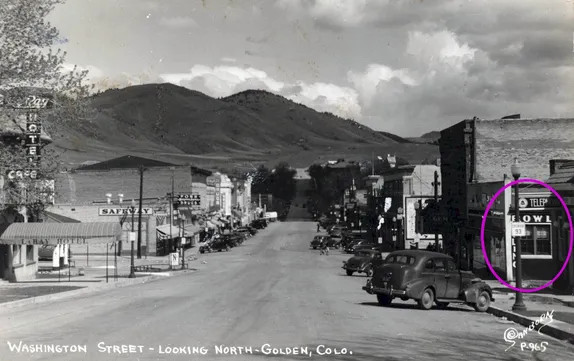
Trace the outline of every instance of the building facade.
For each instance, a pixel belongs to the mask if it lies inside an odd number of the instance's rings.
[[[463,267],[474,270],[484,269],[486,265],[481,255],[480,238],[476,236],[476,229],[480,230],[478,215],[485,210],[482,204],[496,188],[511,180],[511,166],[516,159],[521,169],[520,177],[551,182],[552,168],[556,168],[556,159],[574,159],[574,119],[506,119],[484,120],[475,118],[460,122],[442,131],[440,144],[443,202],[451,213],[451,223],[455,226],[444,236],[458,240],[456,253]],[[565,245],[557,242],[561,238],[554,226],[561,210],[548,208],[551,203],[541,209],[531,208],[529,198],[539,199],[547,191],[532,184],[520,184],[521,198],[519,208],[527,224],[527,236],[522,239],[524,271],[524,277],[533,281],[548,281],[563,253],[557,251]],[[513,239],[509,231],[512,214],[514,210],[512,190],[507,189],[505,215],[489,215],[487,230],[493,235],[487,243],[489,256],[497,261],[500,272],[511,282],[515,277],[512,266],[514,255]]]
[[[397,244],[401,249],[414,247],[424,249],[430,244],[434,244],[434,234],[428,234],[416,231],[417,213],[416,204],[419,203],[426,208],[427,200],[434,199],[435,191],[433,183],[436,171],[438,176],[438,182],[441,183],[440,168],[435,165],[410,165],[393,168],[383,173],[382,198],[390,198],[390,207],[384,215],[385,233],[387,237],[395,237]],[[442,188],[438,187],[436,196],[440,199]],[[439,242],[443,236],[439,235]]]
[[[55,183],[56,191],[55,204],[47,210],[53,213],[83,222],[121,222],[123,229],[121,240],[123,244],[127,244],[129,231],[138,231],[138,218],[140,175],[137,167],[126,166],[125,168],[85,170],[78,170],[61,174]],[[170,223],[170,214],[175,214],[172,225],[191,229],[196,213],[207,212],[209,203],[206,179],[212,172],[200,168],[187,166],[169,165],[165,166],[149,166],[145,168],[143,178],[142,220],[141,225],[142,237],[142,254],[156,255],[163,252],[163,245],[158,241],[160,237],[157,232],[157,227]],[[181,196],[187,197],[190,193],[200,197],[200,207],[182,205],[175,212],[171,203]],[[96,249],[92,249],[90,253],[105,253],[104,244]],[[72,249],[72,251],[81,254],[88,251],[83,249]],[[170,197],[172,187],[174,196]]]

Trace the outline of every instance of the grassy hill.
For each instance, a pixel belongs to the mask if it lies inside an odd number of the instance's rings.
[[[216,99],[199,92],[167,83],[163,84],[149,84],[109,90],[92,97],[91,104],[99,113],[95,119],[57,128],[54,143],[62,152],[67,162],[77,164],[82,162],[112,158],[125,154],[136,154],[169,162],[191,162],[200,165],[225,165],[231,163],[248,167],[255,163],[285,159],[297,166],[304,166],[332,153],[358,155],[376,153],[381,154],[401,152],[401,147],[407,147],[409,153],[420,153],[423,159],[433,148],[416,150],[412,143],[405,139],[389,133],[375,131],[354,121],[341,118],[329,113],[321,113],[277,95],[265,91],[249,90],[224,98]]]

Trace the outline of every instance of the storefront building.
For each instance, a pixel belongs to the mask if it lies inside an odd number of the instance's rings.
[[[397,242],[398,249],[413,248],[424,249],[430,244],[434,244],[435,240],[434,234],[419,233],[416,225],[417,219],[417,202],[423,210],[428,205],[428,200],[434,199],[434,174],[438,171],[438,182],[440,182],[440,168],[435,165],[411,165],[397,167],[383,173],[384,184],[382,190],[382,198],[390,198],[390,207],[384,214],[384,222],[385,236]],[[441,195],[440,186],[437,190],[438,200]],[[439,243],[442,242],[442,235],[439,235]]]
[[[56,195],[55,204],[47,210],[53,213],[83,222],[117,222],[122,224],[121,246],[124,253],[128,253],[128,237],[130,231],[138,232],[139,220],[138,221],[140,175],[138,169],[140,164],[144,164],[141,228],[142,254],[155,255],[165,253],[166,246],[157,240],[181,236],[180,228],[189,230],[185,235],[192,239],[191,230],[195,231],[195,221],[199,213],[207,211],[207,177],[211,175],[210,171],[190,166],[179,166],[136,157],[126,156],[84,167],[67,173],[62,173],[56,181]],[[199,207],[183,205],[181,211],[175,212],[170,197],[173,188],[173,204],[179,196],[187,197],[193,195],[194,199],[199,201]],[[177,233],[167,235],[156,228],[170,223],[170,214],[174,215],[172,231],[176,228]],[[105,254],[105,246],[99,245],[89,250],[90,254],[98,253]],[[76,253],[82,254],[87,252],[86,247],[74,245]]]
[[[531,178],[545,181],[551,174],[551,159],[572,159],[574,155],[574,119],[567,118],[549,119],[506,119],[484,120],[475,118],[466,120],[441,131],[440,144],[443,204],[452,216],[449,221],[453,226],[443,237],[457,241],[457,251],[449,250],[460,259],[461,265],[467,264],[471,270],[480,265],[476,258],[467,256],[476,254],[480,246],[480,239],[476,239],[471,233],[467,234],[465,227],[475,228],[476,221],[468,219],[473,212],[480,212],[480,207],[470,212],[470,197],[476,184],[503,182],[505,178],[511,177],[510,173],[512,165],[517,158],[521,168],[521,178]],[[534,254],[531,262],[544,262],[543,255]],[[549,229],[543,227],[539,233],[536,227],[540,240]],[[532,274],[530,278],[543,278],[544,274]],[[508,268],[506,277],[512,278]],[[537,212],[528,208],[525,212]],[[463,254],[468,255],[462,259]]]
[[[481,229],[484,213],[489,203],[497,192],[511,180],[507,179],[499,182],[492,182],[469,184],[467,194],[467,210],[466,221],[461,233],[463,244],[459,249],[461,260],[461,269],[472,270],[482,278],[493,278],[484,258],[481,243]],[[505,240],[510,238],[508,233],[511,228],[506,226],[511,221],[509,216],[511,190],[507,188],[495,201],[489,211],[485,224],[484,236],[486,252],[492,266],[499,276],[507,281],[512,280],[512,266],[514,261],[511,257],[512,253],[512,243]]]

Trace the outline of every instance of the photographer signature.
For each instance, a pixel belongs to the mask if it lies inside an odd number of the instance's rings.
[[[514,328],[510,328],[506,329],[503,336],[505,341],[513,344],[507,348],[505,352],[511,348],[516,345],[516,339],[523,339],[529,332],[537,329],[538,334],[540,334],[540,330],[544,327],[548,325],[554,321],[553,317],[554,309],[541,315],[538,320],[534,321],[526,328],[520,332]]]

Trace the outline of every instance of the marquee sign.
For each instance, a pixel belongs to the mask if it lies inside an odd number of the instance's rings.
[[[139,215],[139,208],[134,208],[128,207],[130,208],[113,207],[115,208],[99,208],[99,216],[119,216],[135,214],[135,215]],[[153,208],[142,208],[142,216],[146,216],[153,215]]]

